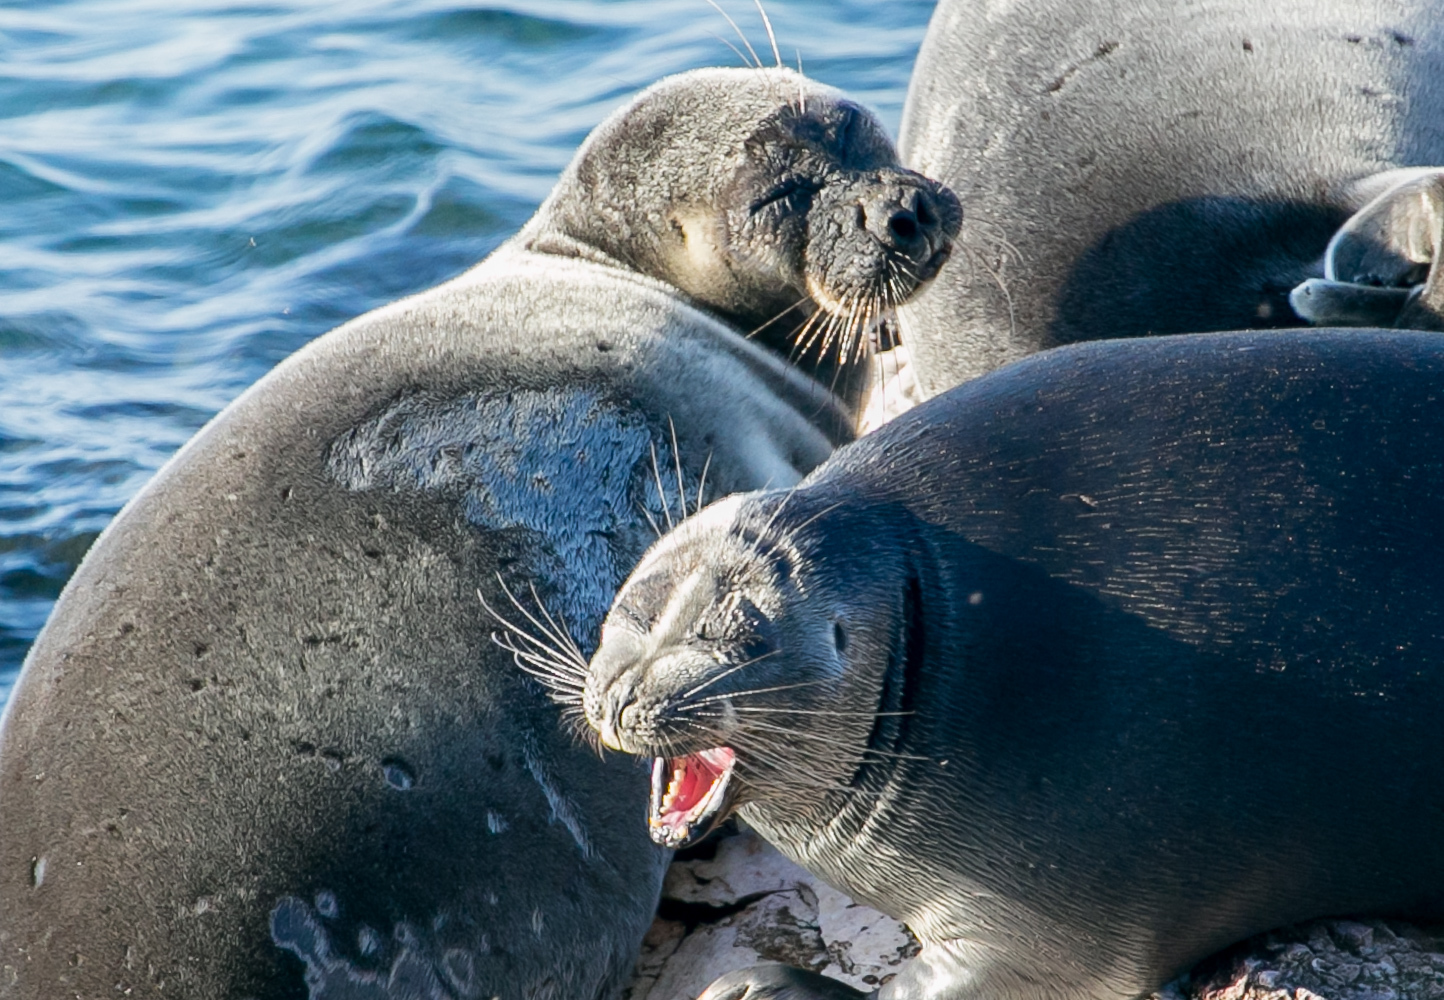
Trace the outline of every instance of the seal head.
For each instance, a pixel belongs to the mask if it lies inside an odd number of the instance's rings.
[[[901,712],[892,671],[906,668],[909,581],[913,578],[903,546],[868,543],[879,535],[845,509],[788,490],[732,497],[705,510],[654,545],[617,597],[590,668],[584,701],[587,718],[610,748],[654,758],[649,828],[655,841],[676,848],[696,842],[739,807],[822,825],[845,805],[866,782],[866,766],[893,757],[892,724]],[[806,530],[822,517],[830,523],[828,533]]]
[[[654,276],[786,356],[823,360],[835,349],[844,360],[859,357],[867,328],[936,274],[949,254],[963,215],[957,199],[947,188],[900,165],[896,151],[875,117],[836,91],[781,68],[700,70],[659,82],[595,130],[519,240],[530,250],[580,256]]]

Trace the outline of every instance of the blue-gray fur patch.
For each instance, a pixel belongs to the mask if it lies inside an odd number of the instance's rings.
[[[651,537],[642,510],[665,525],[657,478],[675,517],[678,478],[670,466],[670,441],[659,440],[641,416],[605,402],[598,394],[579,388],[480,392],[443,400],[422,394],[401,398],[380,414],[340,436],[328,449],[327,470],[350,490],[416,490],[456,495],[467,520],[485,529],[526,529],[541,536],[522,571],[549,594],[550,611],[562,615],[582,648],[589,648],[616,590],[632,566],[619,564],[619,555],[636,556]],[[653,447],[659,468],[653,469]]]
[[[366,969],[355,965],[333,948],[329,931],[320,917],[303,900],[285,896],[272,911],[270,925],[272,940],[280,947],[291,951],[306,964],[305,979],[310,1000],[448,1000],[458,996],[478,996],[481,992],[473,974],[467,979],[443,984],[436,963],[422,954],[414,945],[414,934],[397,933],[398,953],[388,968]],[[473,969],[469,954],[465,963],[459,963],[449,953],[440,965],[442,973],[451,978],[458,972],[469,973]]]

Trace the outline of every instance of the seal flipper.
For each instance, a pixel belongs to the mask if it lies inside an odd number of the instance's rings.
[[[1324,259],[1325,277],[1300,283],[1290,294],[1290,304],[1300,317],[1316,325],[1392,326],[1398,328],[1444,330],[1444,279],[1436,263],[1444,252],[1444,167],[1417,173],[1386,190],[1351,217],[1330,241]]]
[[[697,1000],[859,1000],[877,995],[864,993],[837,980],[795,967],[779,964],[764,964],[728,973],[718,978],[699,996]]]

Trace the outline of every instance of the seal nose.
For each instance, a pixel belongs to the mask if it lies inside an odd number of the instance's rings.
[[[942,213],[935,199],[924,189],[907,184],[886,195],[871,200],[863,206],[866,228],[881,241],[910,256],[922,251],[930,252],[937,240],[942,228]]]
[[[618,731],[624,721],[624,715],[635,706],[637,700],[633,686],[628,679],[623,678],[609,686],[600,700],[599,718],[593,721],[604,747],[620,752],[625,752]]]

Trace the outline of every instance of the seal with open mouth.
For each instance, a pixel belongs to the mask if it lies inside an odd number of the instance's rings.
[[[783,852],[856,899],[908,923],[924,946],[878,998],[1132,998],[1154,990],[1207,955],[1261,931],[1321,915],[1379,914],[1421,919],[1444,916],[1444,575],[1444,344],[1433,333],[1327,330],[1197,335],[1075,345],[1027,358],[925,403],[837,453],[796,488],[729,498],[706,509],[653,546],[618,593],[588,675],[585,710],[605,745],[654,759],[653,838],[687,844],[733,809]],[[707,998],[857,996],[855,991],[802,970],[763,966],[723,977]]]
[[[507,582],[539,613],[523,583],[580,643],[596,629],[618,585],[670,511],[712,494],[794,483],[853,434],[857,342],[876,313],[908,296],[945,260],[958,217],[956,198],[901,166],[878,121],[837,92],[786,70],[702,70],[659,82],[596,128],[524,231],[472,270],[434,289],[360,317],[297,352],[221,413],[119,514],[80,566],[31,652],[0,728],[0,994],[42,1000],[62,995],[311,996],[614,997],[624,986],[655,908],[666,858],[627,817],[645,784],[626,760],[600,760],[567,731],[556,708],[491,640],[496,622],[480,608],[509,609]],[[695,789],[684,781],[667,800],[672,813],[689,814]]]

